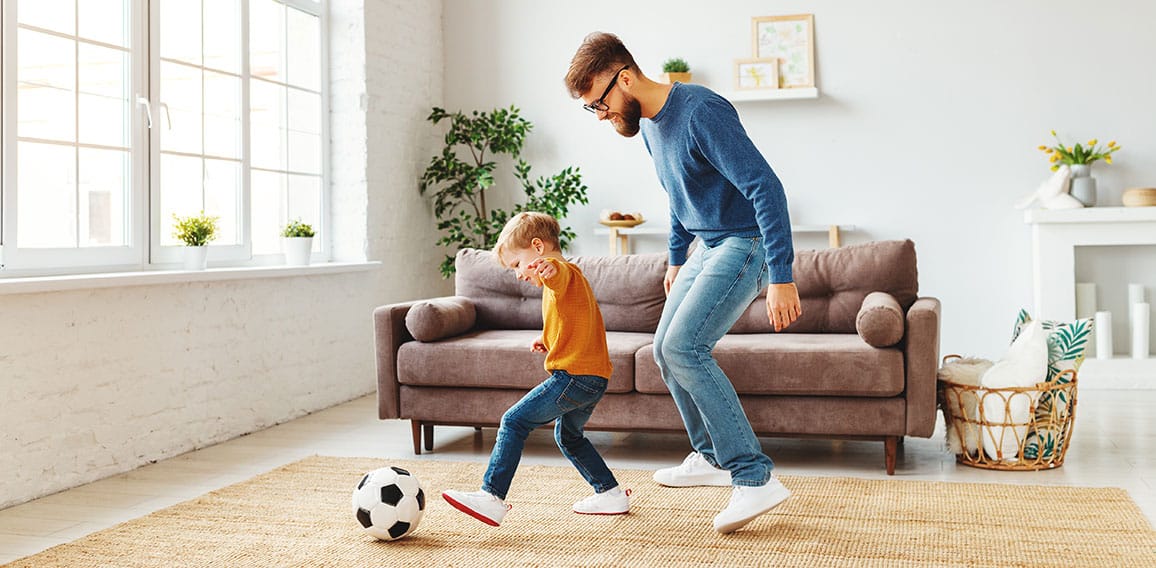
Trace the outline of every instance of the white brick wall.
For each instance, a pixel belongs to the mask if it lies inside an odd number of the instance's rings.
[[[417,178],[436,145],[432,127],[423,121],[431,105],[440,104],[442,84],[441,3],[422,0],[330,1],[333,218],[335,258],[383,260],[383,270],[318,276],[226,281],[0,296],[0,507],[8,506],[279,423],[373,391],[375,384],[371,311],[377,305],[449,292],[451,286],[437,275],[438,250],[431,214],[417,191]]]

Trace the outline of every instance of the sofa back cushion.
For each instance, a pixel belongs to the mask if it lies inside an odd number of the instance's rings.
[[[620,256],[576,256],[568,259],[580,268],[591,285],[597,299],[607,331],[655,332],[665,299],[662,282],[667,267],[666,252]],[[516,279],[513,272],[500,266],[489,250],[461,249],[456,256],[455,294],[470,298],[475,306],[478,327],[490,329],[540,329],[543,324],[541,314],[541,289]]]
[[[796,251],[793,272],[802,303],[803,315],[784,331],[795,333],[856,333],[856,317],[866,296],[875,291],[887,292],[895,298],[905,313],[918,298],[918,286],[915,247],[911,240],[872,242],[833,249]],[[731,333],[762,333],[774,331],[766,315],[765,290],[748,308],[731,329]]]

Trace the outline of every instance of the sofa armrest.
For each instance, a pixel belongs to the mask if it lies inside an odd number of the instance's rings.
[[[941,304],[937,298],[923,297],[916,300],[906,314],[906,334],[904,345],[906,380],[907,435],[927,438],[932,435],[936,421],[936,375],[939,361],[940,323]]]
[[[378,411],[379,419],[400,418],[399,387],[397,369],[397,353],[402,343],[413,340],[405,325],[406,316],[411,307],[423,300],[391,304],[378,307],[373,311],[376,361]]]

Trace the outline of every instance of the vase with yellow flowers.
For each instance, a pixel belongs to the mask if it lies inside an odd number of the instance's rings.
[[[1053,172],[1063,165],[1069,165],[1071,174],[1070,194],[1089,208],[1096,204],[1096,180],[1091,175],[1091,165],[1101,159],[1108,164],[1112,164],[1112,154],[1120,149],[1115,141],[1111,141],[1105,146],[1100,145],[1097,139],[1091,139],[1084,145],[1077,143],[1073,145],[1067,145],[1062,142],[1054,130],[1050,132],[1057,143],[1053,146],[1040,145],[1039,149],[1047,155]]]

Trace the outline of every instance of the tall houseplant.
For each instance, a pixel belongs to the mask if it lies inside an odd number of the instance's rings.
[[[473,111],[470,115],[459,112],[450,113],[436,106],[427,119],[435,124],[449,119],[449,128],[444,137],[445,146],[440,154],[433,157],[421,178],[420,189],[421,193],[432,192],[435,216],[443,235],[436,243],[441,246],[451,247],[454,253],[463,248],[493,248],[504,225],[511,216],[524,211],[535,211],[549,214],[562,221],[568,213],[570,206],[576,203],[588,203],[587,186],[583,184],[578,168],[568,167],[553,176],[543,176],[531,181],[530,174],[531,166],[520,156],[527,133],[533,128],[532,123],[521,117],[517,107],[486,112]],[[508,211],[487,206],[487,191],[494,187],[499,157],[504,155],[514,162],[513,175],[522,187],[526,199]],[[443,259],[440,268],[443,277],[448,278],[454,274],[454,257],[452,253]],[[560,238],[564,250],[576,235],[570,227],[563,227]]]

